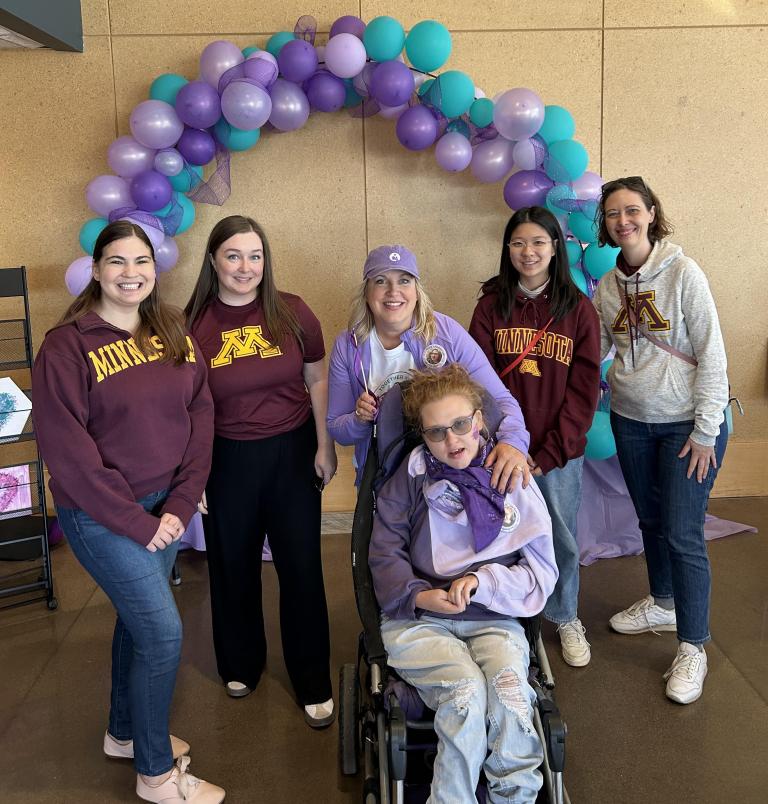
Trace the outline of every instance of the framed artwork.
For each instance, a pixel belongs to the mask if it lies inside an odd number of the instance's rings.
[[[16,440],[23,431],[31,412],[31,401],[9,377],[2,377],[0,381],[0,443],[5,443]]]
[[[17,466],[7,467],[0,469],[0,520],[31,514],[32,501],[31,496],[30,471],[28,463]]]

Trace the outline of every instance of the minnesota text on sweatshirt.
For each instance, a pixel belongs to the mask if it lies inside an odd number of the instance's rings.
[[[704,273],[694,260],[685,256],[679,246],[662,240],[655,244],[645,264],[629,278],[615,268],[601,278],[594,300],[601,323],[601,351],[604,356],[612,345],[616,345],[616,355],[608,374],[611,391],[611,408],[620,415],[638,421],[654,423],[694,420],[691,439],[704,446],[714,445],[728,399],[727,361],[716,308]],[[620,296],[620,286],[639,321],[647,327],[648,332],[699,362],[695,367],[639,335],[630,322]]]
[[[58,506],[83,510],[92,518],[112,531],[147,545],[159,527],[159,518],[146,512],[136,501],[152,492],[170,488],[170,493],[161,511],[177,515],[186,526],[195,511],[206,482],[210,466],[213,432],[213,405],[206,381],[206,369],[191,338],[186,363],[177,366],[143,354],[129,333],[114,327],[92,311],[75,322],[49,331],[36,358],[33,373],[33,415],[38,442],[51,476],[51,491]],[[162,352],[162,342],[155,336],[151,341]]]

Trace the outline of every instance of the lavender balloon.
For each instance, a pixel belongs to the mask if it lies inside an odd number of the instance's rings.
[[[333,112],[343,108],[346,97],[346,88],[342,80],[325,71],[317,72],[317,73],[308,80],[305,87],[308,100],[312,107],[323,112]]]
[[[244,57],[240,49],[233,42],[226,40],[217,40],[206,46],[200,57],[200,77],[214,88],[218,88],[219,79],[224,72],[234,66],[244,61]]]
[[[211,85],[204,81],[199,80],[187,83],[179,91],[176,98],[175,106],[177,114],[184,123],[192,128],[203,129],[214,125],[221,115],[221,105],[218,93]]]
[[[518,172],[511,175],[505,184],[503,193],[505,201],[512,210],[530,206],[541,206],[545,204],[547,193],[555,184],[544,172],[527,170]]]
[[[153,165],[155,170],[165,176],[176,176],[181,172],[184,166],[184,160],[180,153],[174,148],[169,148],[157,152],[155,156]]]
[[[496,128],[503,137],[515,141],[532,137],[540,128],[544,120],[544,105],[540,97],[532,91],[524,88],[515,88],[505,92],[495,101],[493,121]]]
[[[286,42],[279,52],[277,59],[280,72],[285,79],[297,83],[301,83],[313,75],[317,68],[318,64],[317,54],[312,44],[302,39],[295,39]]]
[[[459,172],[468,167],[472,159],[472,147],[467,137],[458,132],[448,132],[438,140],[435,152],[436,160],[441,167],[450,172]]]
[[[298,129],[306,123],[310,112],[310,106],[307,97],[301,88],[297,85],[284,79],[279,78],[275,82],[271,90],[272,110],[268,121],[277,129],[281,131],[290,131]]]
[[[115,174],[124,178],[131,178],[141,172],[152,168],[155,151],[140,144],[132,136],[121,136],[109,145],[107,157],[108,164]]]
[[[222,112],[227,121],[236,128],[249,131],[259,128],[269,119],[273,105],[273,101],[266,89],[247,80],[235,80],[225,88],[221,98]]]
[[[107,217],[111,211],[123,207],[133,207],[129,186],[125,179],[112,175],[106,174],[95,177],[86,187],[86,199],[90,208],[100,216]]]
[[[392,107],[399,106],[407,102],[414,91],[415,84],[412,72],[405,64],[397,60],[390,60],[378,64],[372,74],[370,86],[370,95],[384,105]]]
[[[511,171],[514,165],[513,152],[513,144],[509,141],[502,137],[497,137],[492,140],[482,142],[475,147],[471,163],[471,172],[480,182],[489,183],[500,181]]]
[[[515,163],[520,169],[527,170],[533,170],[542,166],[547,153],[546,143],[535,137],[518,141],[514,144],[512,153]]]
[[[392,107],[379,104],[379,109],[378,113],[380,117],[387,119],[398,119],[409,107],[408,102],[398,106]]]
[[[419,105],[408,109],[399,117],[396,127],[396,135],[401,144],[410,150],[422,150],[432,146],[438,134],[438,123],[434,115],[427,107]]]
[[[330,29],[329,39],[339,34],[344,33],[352,34],[362,40],[366,25],[359,17],[351,15],[346,15],[335,20]]]
[[[65,274],[65,284],[69,293],[73,296],[78,296],[85,288],[89,283],[92,277],[93,260],[91,256],[84,256],[76,259],[67,267]]]
[[[130,187],[131,197],[139,209],[151,212],[162,208],[170,202],[172,194],[172,188],[167,178],[155,170],[148,170],[139,174],[133,179]]]
[[[349,33],[340,33],[330,38],[326,46],[325,59],[327,69],[340,78],[350,78],[355,76],[365,67],[367,56],[366,49],[362,41],[353,34]]]
[[[245,71],[246,77],[253,79],[259,83],[267,89],[269,89],[278,77],[279,69],[277,60],[272,54],[267,51],[257,51],[249,56],[246,60]]]
[[[597,174],[587,170],[582,176],[572,182],[572,187],[576,195],[576,198],[582,200],[594,199],[595,200],[599,199],[602,191],[603,179]]]
[[[179,152],[186,161],[191,164],[200,166],[208,164],[215,157],[216,146],[214,138],[207,131],[191,128],[186,128],[179,140],[177,146]]]
[[[184,125],[178,117],[174,108],[165,102],[157,100],[147,100],[138,104],[131,113],[129,123],[134,138],[141,144],[148,148],[157,149],[167,148],[175,145],[183,131]]]
[[[159,273],[167,271],[174,267],[178,261],[179,255],[178,247],[175,241],[172,237],[166,236],[160,245],[155,250],[155,260],[157,272]]]

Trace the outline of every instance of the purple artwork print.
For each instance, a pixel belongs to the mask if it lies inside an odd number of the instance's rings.
[[[29,468],[26,464],[7,468],[0,469],[0,519],[6,519],[31,513],[31,493]]]

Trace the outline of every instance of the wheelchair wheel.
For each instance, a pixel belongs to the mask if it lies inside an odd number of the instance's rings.
[[[349,663],[343,665],[340,671],[339,686],[339,758],[342,775],[356,775],[358,771],[358,763],[360,748],[359,703],[360,689],[358,671],[355,665]]]

